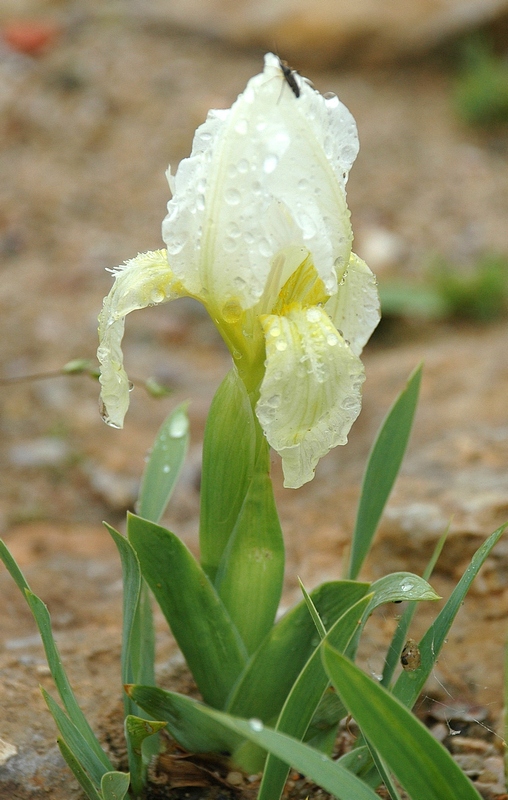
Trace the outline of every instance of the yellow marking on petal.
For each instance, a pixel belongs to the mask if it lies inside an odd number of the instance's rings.
[[[310,253],[286,282],[280,291],[278,299],[272,311],[276,315],[286,315],[294,307],[295,303],[305,307],[318,305],[327,301],[329,297],[327,293],[323,282],[316,270]]]

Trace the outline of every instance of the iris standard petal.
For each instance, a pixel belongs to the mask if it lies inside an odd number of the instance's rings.
[[[353,352],[359,355],[379,322],[381,314],[376,278],[364,261],[352,252],[347,269],[340,283],[336,294],[330,298],[324,307],[336,327],[348,342]]]
[[[190,158],[181,162],[174,180],[175,193],[163,224],[163,235],[175,275],[193,296],[212,297],[217,309],[235,299],[243,309],[252,308],[262,297],[273,259],[288,246],[304,247],[309,251],[328,294],[334,294],[349,258],[352,236],[345,194],[345,179],[358,148],[354,119],[336,97],[324,98],[299,76],[300,96],[296,97],[286,83],[277,57],[269,53],[265,58],[265,71],[252,79],[229,111],[210,112],[207,121],[197,130]]]
[[[266,315],[261,320],[266,340],[266,365],[256,412],[269,444],[281,455],[284,474],[284,485],[290,488],[297,488],[313,478],[315,468],[319,459],[335,446],[346,443],[349,430],[361,409],[361,387],[364,380],[363,365],[334,327],[329,317],[322,308],[315,306],[306,309],[296,304],[284,316]]]
[[[114,271],[115,282],[110,292],[105,299],[99,319],[99,346],[97,354],[101,367],[100,381],[101,387],[101,406],[104,420],[113,427],[121,428],[129,403],[129,381],[123,366],[123,357],[121,346],[124,330],[125,316],[132,311],[171,300],[184,294],[181,284],[176,281],[167,261],[167,254],[165,250],[157,250],[138,255]]]

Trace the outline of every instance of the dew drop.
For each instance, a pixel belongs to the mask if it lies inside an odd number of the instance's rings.
[[[241,198],[240,193],[237,189],[231,188],[226,191],[225,196],[225,200],[228,205],[235,206],[239,204]]]
[[[277,167],[279,160],[277,156],[273,154],[269,154],[264,160],[262,168],[265,174],[270,174],[274,172]]]
[[[332,93],[333,92],[329,92],[324,94],[325,104],[328,109],[333,109],[339,107],[339,99],[336,94]]]
[[[264,257],[269,257],[272,253],[272,249],[269,242],[266,238],[262,238],[258,244],[258,249],[260,254]]]
[[[171,469],[170,465],[166,464],[163,467],[162,472],[166,474],[168,474],[169,473]]]
[[[224,239],[223,243],[223,247],[226,252],[230,253],[234,252],[237,248],[237,240],[229,236]]]
[[[405,581],[401,584],[400,588],[402,592],[407,592],[411,591],[414,587],[414,583],[409,581]]]
[[[242,314],[242,308],[237,300],[231,299],[224,304],[222,308],[221,313],[223,319],[226,323],[231,324],[237,323]]]
[[[286,350],[288,345],[286,341],[281,339],[277,341],[275,345],[277,350],[281,351],[285,351]]]
[[[318,308],[313,307],[306,310],[306,318],[309,323],[314,323],[319,322],[320,318],[321,318],[321,314]]]
[[[256,732],[260,732],[263,731],[264,726],[261,720],[260,720],[256,718],[251,718],[253,719],[250,719],[248,724],[252,730]]]
[[[180,253],[184,247],[185,241],[176,237],[170,239],[167,243],[167,250],[169,255],[176,255]]]
[[[241,236],[241,232],[239,226],[234,222],[232,222],[227,225],[226,231],[227,235],[232,238],[237,238]]]
[[[327,339],[327,344],[331,347],[337,345],[339,341],[338,337],[334,334],[328,334]]]
[[[240,174],[245,174],[249,169],[249,161],[244,158],[239,160],[236,166],[237,169]]]
[[[196,198],[196,209],[199,211],[204,211],[205,207],[205,198],[204,194],[198,194]]]
[[[172,438],[181,438],[187,434],[189,425],[188,419],[185,413],[181,412],[179,414],[175,415],[170,424],[169,429],[169,436]]]
[[[234,127],[235,132],[241,135],[245,135],[247,133],[248,129],[248,124],[247,120],[245,118],[238,120]],[[244,94],[244,100],[245,98],[245,92]]]

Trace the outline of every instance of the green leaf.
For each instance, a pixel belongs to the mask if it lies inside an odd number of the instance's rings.
[[[79,761],[63,739],[59,737],[57,740],[57,744],[64,759],[74,775],[89,800],[103,800],[95,788],[92,782],[82,767]]]
[[[265,722],[275,721],[294,682],[319,643],[319,638],[305,602],[301,601],[280,619],[251,658],[229,698],[226,710],[237,716],[246,717],[254,716]],[[369,591],[369,584],[347,581],[336,581],[323,584],[309,594],[326,628],[330,628],[337,619]]]
[[[204,706],[200,706],[201,715],[207,716],[242,737],[248,739],[259,747],[270,752],[315,782],[339,800],[379,800],[378,795],[351,772],[318,751],[287,735],[266,727],[257,719],[243,720]]]
[[[398,473],[408,443],[419,393],[422,369],[421,364],[411,375],[406,386],[392,407],[382,425],[369,458],[362,485],[360,500],[352,543],[349,569],[347,577],[353,579],[357,577],[369,550],[380,519]]]
[[[276,724],[276,730],[289,734],[298,739],[303,739],[307,729],[329,684],[329,680],[322,664],[319,646],[311,656],[295,682],[285,702]],[[356,629],[371,598],[368,594],[352,606],[335,622],[323,640],[332,644],[342,652],[347,646]],[[267,759],[262,781],[257,800],[272,800],[280,796],[284,787],[289,768],[285,762],[270,754]],[[311,598],[307,595],[316,613],[317,612]]]
[[[313,602],[302,581],[298,577],[298,581],[307,607],[312,618],[317,631],[321,640],[325,639],[326,633],[326,629]]]
[[[87,745],[97,758],[107,770],[112,769],[112,765],[101,747],[77,702],[62,664],[60,654],[57,648],[52,635],[50,616],[47,608],[40,598],[27,589],[24,593],[35,620],[41,636],[50,671],[65,709],[70,719],[83,738]]]
[[[234,529],[222,556],[215,582],[216,588],[250,655],[254,651],[272,628],[282,592],[285,554],[282,532],[275,504],[271,479],[265,466],[266,458],[261,458],[249,486]],[[263,450],[267,454],[268,447],[265,443]]]
[[[381,684],[387,687],[390,683],[395,669],[399,662],[401,653],[408,636],[409,627],[417,607],[415,601],[411,601],[407,605],[400,618],[394,635],[388,649],[383,671]],[[429,579],[440,555],[449,531],[449,526],[438,541],[435,547],[431,558],[422,576],[425,580]]]
[[[72,752],[75,758],[81,765],[98,789],[103,775],[109,771],[91,748],[78,728],[69,718],[50,695],[41,687],[41,691],[44,699],[61,735],[62,738]]]
[[[434,622],[426,632],[419,644],[419,648],[421,656],[421,665],[416,671],[402,671],[393,688],[393,693],[406,706],[410,708],[414,705],[428,677],[432,670],[455,617],[476,575],[508,525],[504,524],[493,533],[474,554],[468,567]]]
[[[129,696],[140,706],[152,716],[165,720],[172,736],[187,750],[193,752],[231,752],[237,748],[243,739],[239,735],[226,729],[208,716],[203,716],[201,710],[204,705],[189,697],[173,692],[167,691],[157,687],[135,685],[126,687]]]
[[[192,555],[179,538],[166,529],[134,515],[128,514],[128,537],[137,554],[143,575],[155,596],[206,702],[215,707],[222,707],[246,663],[246,653],[239,635],[228,614],[210,581]]]
[[[322,650],[324,665],[338,693],[370,743],[414,800],[479,800],[480,795],[446,750],[400,701],[395,698],[383,687],[366,675],[348,659],[325,643]]]
[[[159,522],[169,501],[182,468],[189,444],[189,424],[186,409],[188,404],[184,403],[171,412],[159,430],[143,474],[137,509],[140,516],[155,522]]]
[[[143,743],[167,725],[166,721],[149,720],[129,714],[125,717],[124,726],[126,740],[128,744],[129,756],[129,762],[132,791],[135,797],[141,796],[145,787],[147,776],[147,769],[152,757],[152,752],[147,753]],[[131,706],[137,706],[133,702],[129,699]]]
[[[111,771],[103,776],[101,783],[101,789],[103,800],[122,800],[126,795],[129,788],[130,781],[130,777],[128,773],[123,773],[115,771]]]
[[[246,388],[234,367],[225,377],[212,402],[207,421],[203,445],[200,526],[200,550],[202,567],[213,582],[222,559],[224,551],[235,526],[253,475],[257,454],[257,424]]]

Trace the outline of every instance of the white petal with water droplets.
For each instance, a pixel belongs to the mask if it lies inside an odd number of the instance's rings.
[[[362,364],[340,335],[323,309],[316,306],[305,309],[296,305],[284,316],[266,315],[262,320],[266,344],[266,368],[256,412],[269,444],[281,455],[286,487],[295,488],[312,479],[316,465],[320,458],[337,445],[346,443],[348,433],[361,408],[361,387],[364,380],[364,372]]]
[[[159,250],[138,255],[114,271],[115,283],[105,300],[99,319],[99,346],[97,354],[101,367],[101,401],[105,421],[113,427],[121,428],[129,403],[129,381],[123,366],[123,357],[121,346],[124,330],[125,316],[132,311],[171,300],[182,295],[183,291],[180,283],[176,281],[168,263],[166,250]]]
[[[345,193],[345,178],[357,151],[357,134],[353,118],[338,100],[325,99],[300,78],[301,94],[297,99],[285,82],[276,56],[267,54],[264,72],[254,77],[228,112],[211,112],[205,123],[197,130],[190,158],[181,162],[174,180],[175,193],[163,224],[163,235],[175,275],[192,295],[212,298],[217,308],[235,297],[243,308],[253,307],[262,296],[272,260],[280,250],[290,245],[307,247],[329,294],[335,291],[337,284],[336,264],[348,262],[352,237]],[[292,230],[291,240],[286,236],[290,226]],[[286,225],[289,214],[293,225]]]
[[[376,278],[364,261],[352,253],[350,259],[348,267],[335,295],[331,297],[325,305],[325,309],[338,329],[349,343],[352,351],[359,356],[380,320],[380,304]]]

